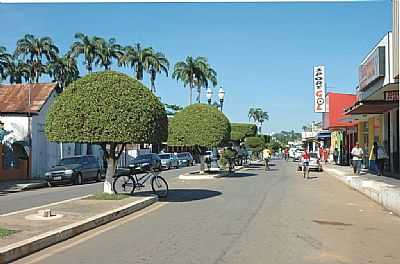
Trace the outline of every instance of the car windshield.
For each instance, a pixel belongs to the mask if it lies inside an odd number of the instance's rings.
[[[77,157],[73,157],[71,158],[67,158],[60,160],[59,165],[64,165],[79,164],[81,163],[81,158]]]
[[[180,158],[185,158],[186,156],[186,154],[182,153],[177,154],[177,157]]]
[[[168,154],[161,154],[163,155],[159,155],[160,159],[169,159],[170,157],[170,155]]]
[[[310,157],[313,158],[318,158],[318,154],[316,153],[310,153]]]
[[[151,159],[152,158],[152,154],[144,154],[146,155],[141,155],[136,158],[136,160],[142,160]]]

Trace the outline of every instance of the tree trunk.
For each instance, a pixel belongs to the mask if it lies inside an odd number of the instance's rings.
[[[107,159],[107,170],[105,179],[104,184],[104,193],[112,194],[113,192],[112,183],[113,179],[112,177],[114,176],[117,165],[117,162],[112,156]]]
[[[191,84],[189,88],[190,90],[190,94],[189,101],[189,105],[193,104],[192,103],[192,86]]]
[[[205,171],[205,162],[204,155],[200,154],[199,159],[200,157],[200,174],[203,174]]]
[[[197,102],[200,103],[201,97],[201,88],[199,85],[197,88]]]

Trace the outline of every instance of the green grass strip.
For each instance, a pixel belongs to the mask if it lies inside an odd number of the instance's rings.
[[[13,230],[11,230],[3,228],[0,227],[0,238],[3,238],[9,236],[18,232],[19,231]]]

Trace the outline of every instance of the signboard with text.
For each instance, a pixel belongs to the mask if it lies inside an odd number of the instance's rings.
[[[359,66],[359,88],[361,91],[367,89],[368,85],[375,81],[377,79],[384,76],[385,74],[385,47],[378,47],[365,61],[362,65]]]
[[[321,65],[322,66],[318,66],[314,67],[313,75],[314,91],[314,112],[319,113],[327,112],[326,111],[326,106],[325,85],[325,67]]]

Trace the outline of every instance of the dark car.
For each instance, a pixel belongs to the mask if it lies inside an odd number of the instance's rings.
[[[194,162],[192,155],[188,152],[177,153],[177,157],[179,164],[179,166],[191,166],[195,163]]]
[[[75,156],[61,159],[59,163],[51,168],[45,175],[49,185],[53,185],[57,184],[66,183],[81,184],[85,181],[93,180],[102,181],[103,175],[98,159],[94,156],[90,155],[82,155],[80,156]]]
[[[132,165],[135,166],[142,168],[144,170],[148,167],[153,169],[156,170],[161,170],[161,166],[162,166],[160,157],[156,154],[154,153],[150,153],[148,154],[144,154],[137,156],[134,160]]]

